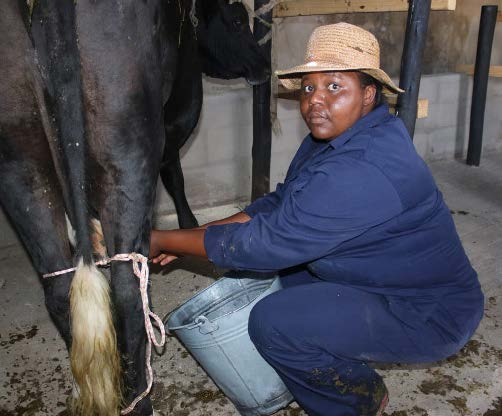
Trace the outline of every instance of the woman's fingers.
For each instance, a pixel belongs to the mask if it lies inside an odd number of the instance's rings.
[[[161,253],[153,258],[152,261],[155,264],[161,263],[167,256],[167,254],[163,253]]]
[[[165,257],[160,261],[161,266],[164,266],[168,264],[172,261],[178,258],[177,256],[171,255],[165,255]]]
[[[170,254],[162,253],[152,259],[152,263],[157,264],[161,264],[159,265],[164,266],[166,265],[177,258],[179,257]]]

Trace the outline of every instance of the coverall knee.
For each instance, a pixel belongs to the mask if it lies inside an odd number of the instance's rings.
[[[421,305],[413,305],[406,316],[408,305],[388,296],[366,292],[355,288],[314,279],[304,279],[301,284],[273,293],[257,303],[251,312],[249,322],[249,333],[252,341],[265,360],[275,369],[297,401],[308,414],[314,416],[362,416],[375,414],[386,392],[386,388],[379,374],[369,366],[367,362],[430,362],[445,358],[459,350],[471,334],[463,334],[454,321],[448,329],[444,317],[430,320],[420,318],[431,308],[428,303],[421,311]]]

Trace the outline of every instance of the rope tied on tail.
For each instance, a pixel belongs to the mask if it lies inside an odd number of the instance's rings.
[[[125,409],[121,410],[121,414],[125,415],[131,412],[135,408],[136,404],[149,394],[153,383],[153,371],[151,365],[151,355],[152,343],[159,348],[165,345],[165,329],[162,320],[154,313],[149,309],[148,292],[147,294],[149,275],[148,258],[140,253],[132,253],[118,254],[112,257],[95,262],[96,266],[104,266],[109,264],[113,261],[132,262],[134,275],[139,279],[139,285],[143,308],[145,328],[148,343],[145,357],[147,372],[147,386],[146,390],[133,400],[133,402]],[[76,271],[77,267],[67,269],[45,274],[44,273],[43,278],[48,278]],[[156,339],[152,323],[153,318],[160,331],[161,335],[160,340]]]

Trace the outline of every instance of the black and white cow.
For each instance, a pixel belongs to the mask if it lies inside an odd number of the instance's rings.
[[[116,415],[146,388],[145,359],[145,327],[138,283],[129,262],[112,262],[110,283],[93,264],[93,236],[91,218],[100,220],[108,256],[132,252],[147,255],[156,183],[161,163],[172,193],[179,195],[176,179],[181,177],[178,151],[196,124],[202,100],[200,74],[203,68],[211,75],[228,78],[242,76],[253,82],[264,81],[268,75],[267,65],[249,31],[246,11],[240,3],[230,4],[222,0],[120,0],[116,1],[94,0],[40,0],[28,2],[33,10],[22,0],[4,0],[0,19],[0,202],[15,226],[39,273],[44,274],[78,265],[76,272],[42,280],[48,310],[70,351],[73,372],[79,392],[75,407],[77,413],[85,415]],[[144,397],[130,414],[152,415],[151,399]],[[76,246],[73,250],[69,243],[65,213],[76,232]]]

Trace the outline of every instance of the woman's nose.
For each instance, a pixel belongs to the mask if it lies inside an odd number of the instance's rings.
[[[319,89],[315,89],[310,96],[310,100],[309,101],[310,105],[319,104],[323,103],[325,98],[325,93],[323,90]]]

